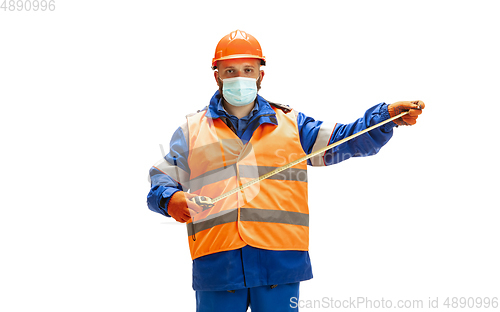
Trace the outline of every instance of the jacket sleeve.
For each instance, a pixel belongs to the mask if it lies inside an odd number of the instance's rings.
[[[157,162],[149,171],[149,177],[151,184],[151,188],[147,197],[147,204],[149,209],[160,214],[170,217],[167,211],[168,203],[171,197],[175,192],[185,190],[187,191],[190,171],[188,165],[188,144],[181,126],[173,134],[170,144],[170,150],[168,154]]]
[[[299,112],[297,118],[302,147],[307,154],[334,143],[389,118],[390,118],[386,103],[380,103],[367,110],[363,116],[352,123],[348,124],[333,123],[318,121]],[[308,165],[317,166],[323,166],[335,164],[353,157],[361,157],[374,155],[392,138],[394,123],[390,122],[386,124],[338,146],[308,160]]]

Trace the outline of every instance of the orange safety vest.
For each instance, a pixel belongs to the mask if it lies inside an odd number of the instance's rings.
[[[269,250],[298,250],[307,251],[309,242],[309,219],[307,193],[307,163],[303,162],[217,202],[213,207],[195,215],[187,224],[190,250],[192,259],[219,252],[241,248],[247,245]],[[263,123],[255,130],[249,142],[244,144],[230,128],[219,118],[213,119],[205,116],[206,110],[187,117],[189,146],[188,162],[190,170],[190,193],[214,198],[258,177],[305,155],[301,145],[296,118],[294,112],[285,114],[282,110],[273,107],[276,115],[278,125]]]

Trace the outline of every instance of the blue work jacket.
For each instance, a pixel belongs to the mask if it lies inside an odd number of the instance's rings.
[[[277,251],[260,249],[248,245],[242,248],[203,256],[193,260],[193,289],[206,291],[231,290],[252,287],[299,282],[312,278],[312,270],[308,251]],[[389,118],[390,118],[386,103],[380,103],[368,109],[362,117],[350,124],[328,123],[316,120],[301,113],[297,113],[297,121],[302,148],[306,154],[347,137]],[[374,155],[392,138],[394,123],[390,122],[369,132],[329,150],[318,160],[308,160],[308,165],[321,166],[331,165],[353,157]],[[244,143],[249,141],[255,129],[263,123],[277,124],[274,111],[269,103],[265,99],[258,95],[253,109],[249,115],[240,119],[228,114],[223,107],[219,90],[212,97],[205,116],[213,118],[222,118]],[[149,209],[168,217],[167,208],[169,200],[174,193],[181,190],[188,191],[170,177],[152,166],[150,170],[151,189],[147,197],[147,202]],[[187,161],[189,149],[186,139],[185,127],[180,126],[173,135],[170,144],[170,151],[164,158],[171,164],[177,166],[186,172],[190,173]]]

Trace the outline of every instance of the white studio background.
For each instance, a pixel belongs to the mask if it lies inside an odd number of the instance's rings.
[[[500,77],[498,34],[500,27],[495,1],[259,1],[242,3],[234,1],[55,1],[56,10],[41,12],[0,10],[0,100],[1,110],[0,311],[194,311],[195,302],[191,284],[191,266],[185,227],[147,209],[148,170],[161,156],[160,143],[166,147],[174,130],[183,122],[184,116],[205,106],[217,88],[209,65],[219,38],[238,28],[258,38],[268,62],[261,95],[270,100],[283,103],[317,119],[343,123],[352,122],[376,103],[420,99],[428,105],[416,126],[395,128],[393,139],[376,156],[352,160],[327,168],[311,168],[309,176],[311,223],[311,259],[315,278],[301,284],[301,300],[318,300],[324,297],[408,300],[454,297],[500,297],[498,183],[499,168],[496,156]]]

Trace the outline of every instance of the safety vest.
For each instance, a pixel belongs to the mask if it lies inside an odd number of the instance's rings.
[[[303,162],[238,192],[215,203],[213,207],[195,215],[187,224],[189,243],[192,259],[219,252],[241,248],[247,245],[268,250],[308,250],[309,236],[309,219],[307,193],[307,163]],[[250,141],[244,144],[230,128],[219,118],[210,118],[205,116],[206,110],[187,117],[189,148],[188,162],[190,170],[190,193],[214,198],[258,177],[305,155],[301,145],[296,118],[294,112],[285,114],[282,110],[273,107],[278,125],[263,123],[254,132]]]

